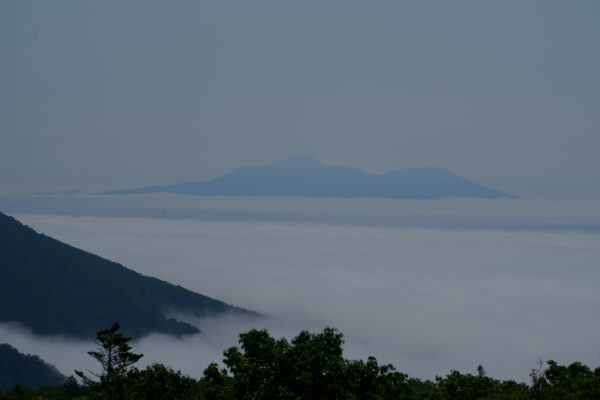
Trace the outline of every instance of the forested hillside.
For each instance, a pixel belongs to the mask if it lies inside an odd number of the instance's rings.
[[[66,377],[60,373],[57,369],[36,356],[23,354],[13,347],[5,343],[0,345],[0,388],[6,390],[19,383],[26,388],[36,388],[43,385],[58,385],[66,382]]]
[[[119,325],[97,332],[98,349],[89,353],[98,363],[98,377],[77,370],[78,381],[71,376],[65,384],[24,391],[19,384],[0,396],[2,400],[22,399],[29,400],[109,399],[113,400],[172,399],[207,400],[338,400],[342,399],[365,400],[598,400],[600,396],[600,367],[593,370],[578,362],[566,366],[550,361],[532,370],[528,384],[508,380],[504,381],[488,377],[483,366],[476,367],[476,374],[466,374],[454,371],[433,381],[417,379],[398,371],[391,365],[380,365],[373,356],[365,360],[350,360],[343,357],[343,335],[336,330],[328,328],[319,333],[301,332],[291,340],[273,338],[266,330],[252,330],[240,335],[239,346],[229,348],[224,353],[222,367],[214,363],[209,365],[199,378],[189,377],[167,366],[155,363],[140,371],[134,364],[144,355],[136,353],[128,343],[130,339],[119,332]]]
[[[39,233],[4,214],[0,213],[0,322],[16,321],[37,334],[58,334],[79,337],[92,337],[98,326],[106,326],[116,321],[127,321],[126,333],[136,337],[152,332],[160,332],[178,335],[198,333],[200,328],[166,317],[163,310],[175,310],[199,316],[215,315],[229,312],[258,315],[245,310],[151,277],[144,276],[119,264],[78,249]]]

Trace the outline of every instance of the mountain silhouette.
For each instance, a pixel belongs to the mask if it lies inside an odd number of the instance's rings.
[[[68,379],[63,375],[53,366],[44,361],[37,356],[28,354],[23,354],[9,344],[0,343],[0,390],[7,391],[18,383],[25,388],[36,388],[46,385],[46,386],[59,385],[65,382]]]
[[[37,334],[58,334],[92,339],[97,331],[119,322],[126,334],[137,337],[153,332],[181,335],[201,332],[198,327],[168,317],[165,312],[176,311],[200,317],[231,313],[254,316],[258,314],[238,308],[158,279],[140,274],[117,263],[73,247],[37,232],[7,215],[0,213],[0,322],[17,322]]]
[[[442,198],[454,196],[463,197],[495,198],[504,197],[514,198],[514,196],[501,191],[484,187],[471,182],[439,166],[429,166],[391,171],[383,174],[373,174],[348,166],[323,164],[312,157],[304,155],[292,155],[286,159],[266,166],[244,166],[209,181],[145,187],[134,189],[111,191],[104,194],[125,194],[163,192],[196,195],[263,196],[291,196],[352,198],[359,197],[425,199]]]

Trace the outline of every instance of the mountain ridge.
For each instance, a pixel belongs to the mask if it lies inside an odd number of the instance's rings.
[[[200,328],[185,322],[176,320],[164,314],[167,309],[191,314],[200,317],[217,315],[229,312],[252,316],[257,314],[152,277],[145,276],[122,265],[76,248],[35,231],[7,215],[0,213],[0,322],[16,322],[23,325],[34,333],[46,335],[60,334],[75,337],[87,338],[94,337],[95,331],[119,321],[127,335],[138,337],[153,332],[181,335],[199,333]]]
[[[350,166],[323,164],[311,156],[295,154],[287,158],[266,166],[242,166],[209,181],[180,183],[171,185],[153,186],[104,192],[103,194],[139,194],[163,192],[204,196],[213,195],[248,196],[288,196],[352,198],[360,197],[423,199],[430,199],[450,197],[509,198],[517,197],[498,190],[485,187],[469,181],[440,166],[436,165],[395,170],[380,174],[373,174]]]
[[[18,383],[25,388],[35,388],[46,385],[50,386],[57,385],[64,383],[67,379],[56,367],[48,363],[35,355],[22,353],[19,350],[7,343],[0,343],[0,393],[3,389],[6,391]]]

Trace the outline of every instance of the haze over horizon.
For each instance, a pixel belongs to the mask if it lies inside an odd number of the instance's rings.
[[[243,165],[266,165],[296,153],[310,154],[325,163],[348,165],[375,173],[430,164],[441,165],[466,179],[521,196],[580,197],[600,195],[599,123],[600,119],[600,54],[595,50],[600,39],[600,3],[587,1],[563,2],[413,2],[303,1],[204,2],[110,1],[95,3],[61,0],[50,3],[41,1],[1,2],[0,7],[0,125],[0,182],[4,185],[63,185],[76,188],[85,185],[149,185],[208,180]]]

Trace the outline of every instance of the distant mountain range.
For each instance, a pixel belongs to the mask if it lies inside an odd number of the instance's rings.
[[[373,174],[348,166],[323,164],[310,156],[302,155],[293,155],[288,158],[267,166],[244,166],[209,181],[145,187],[134,189],[105,192],[105,194],[125,194],[163,192],[194,195],[267,196],[337,197],[346,198],[365,197],[384,198],[430,199],[454,196],[486,198],[515,197],[507,193],[475,184],[439,166],[430,166],[392,171],[382,174]]]
[[[85,338],[94,338],[96,331],[109,327],[114,322],[119,322],[127,335],[137,337],[153,332],[158,332],[178,335],[199,333],[199,327],[167,317],[165,311],[176,311],[202,317],[231,312],[255,317],[259,314],[235,307],[155,278],[144,276],[119,264],[81,250],[39,233],[0,212],[0,322],[18,322],[37,334],[56,334]]]

